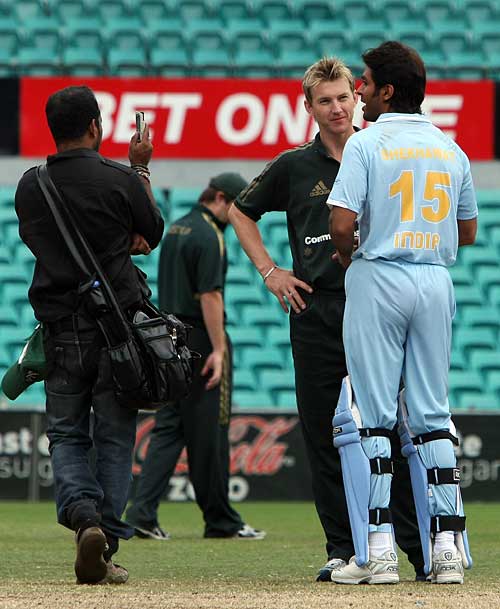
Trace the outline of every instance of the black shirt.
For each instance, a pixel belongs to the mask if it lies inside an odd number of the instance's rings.
[[[227,268],[227,259],[223,233],[226,225],[220,222],[210,210],[203,205],[197,205],[188,214],[177,220],[171,225],[163,242],[160,255],[158,286],[160,308],[173,313],[184,319],[196,320],[202,323],[203,319],[200,300],[200,294],[219,290],[223,293]]]
[[[137,232],[145,237],[152,249],[157,246],[163,233],[163,221],[159,211],[151,202],[137,174],[130,168],[102,157],[92,149],[78,149],[52,155],[47,158],[49,173],[67,206],[71,209],[80,229],[93,249],[116,292],[121,305],[126,308],[140,302],[142,298],[139,278],[129,253],[132,232]],[[35,168],[31,168],[23,176],[18,185],[15,197],[16,212],[19,219],[19,234],[36,258],[36,263],[29,298],[37,318],[42,321],[54,321],[74,313],[79,305],[77,289],[82,278],[55,224],[53,217],[38,185]]]
[[[344,289],[344,271],[341,265],[332,261],[330,256],[335,252],[330,239],[328,222],[329,212],[326,202],[341,164],[329,155],[317,134],[314,140],[296,148],[284,152],[271,161],[260,175],[254,179],[244,191],[237,197],[235,204],[240,211],[256,222],[268,211],[286,211],[288,231],[295,276],[313,287],[343,293]]]

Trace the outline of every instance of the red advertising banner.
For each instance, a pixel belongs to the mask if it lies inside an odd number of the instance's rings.
[[[114,158],[127,158],[128,143],[133,132],[135,110],[144,110],[146,122],[150,125],[155,148],[154,158],[199,159],[270,159],[283,150],[299,145],[312,138],[317,128],[304,108],[301,82],[296,80],[184,79],[86,78],[85,83],[95,91],[101,108],[104,130],[101,154]],[[486,160],[494,157],[494,83],[490,81],[442,81],[429,83],[423,108],[435,125],[442,129],[455,139],[472,160]],[[44,108],[48,96],[55,91],[71,84],[82,84],[82,78],[21,78],[20,135],[20,155],[42,157],[55,151],[45,119]],[[359,102],[354,123],[364,127]]]

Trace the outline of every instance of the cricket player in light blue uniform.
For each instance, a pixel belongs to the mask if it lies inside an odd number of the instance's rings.
[[[389,507],[391,478],[391,450],[388,433],[398,421],[404,456],[408,458],[425,562],[425,569],[434,583],[463,583],[463,568],[471,566],[454,449],[455,436],[447,399],[452,323],[455,307],[453,286],[447,267],[455,263],[458,246],[474,243],[477,226],[477,206],[468,160],[462,149],[421,114],[426,80],[424,63],[414,50],[398,42],[386,42],[362,55],[366,66],[358,92],[364,105],[364,119],[377,122],[349,139],[344,150],[341,167],[327,203],[331,207],[330,230],[338,261],[346,268],[346,305],[343,329],[348,371],[334,419],[334,444],[339,447],[356,554],[348,565],[332,573],[332,580],[339,583],[397,583],[399,579]],[[360,247],[353,253],[355,221],[359,221]],[[406,388],[399,392],[401,377]]]

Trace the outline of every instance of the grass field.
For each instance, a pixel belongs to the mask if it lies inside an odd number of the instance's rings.
[[[174,536],[170,541],[162,542],[134,539],[122,545],[116,561],[130,569],[130,580],[125,586],[76,586],[73,572],[74,550],[72,534],[56,524],[53,503],[38,504],[3,502],[0,506],[0,608],[115,609],[290,609],[327,608],[408,609],[493,609],[500,608],[500,506],[496,504],[471,504],[467,506],[469,532],[475,563],[474,571],[468,572],[464,586],[441,586],[414,583],[412,567],[401,556],[401,584],[394,586],[342,586],[314,581],[317,569],[324,561],[323,538],[313,506],[308,503],[246,503],[239,506],[243,516],[254,526],[268,530],[268,537],[262,541],[224,540],[203,540],[200,512],[194,504],[163,504],[160,511],[160,521]]]

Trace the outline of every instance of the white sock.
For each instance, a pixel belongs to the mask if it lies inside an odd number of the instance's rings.
[[[377,531],[369,533],[369,552],[370,556],[377,558],[381,556],[388,551],[394,551],[393,542],[393,538],[392,533],[388,532],[382,532]]]
[[[456,548],[454,540],[454,531],[443,531],[435,534],[434,546],[433,551],[436,554],[446,550],[449,551],[456,551]]]

